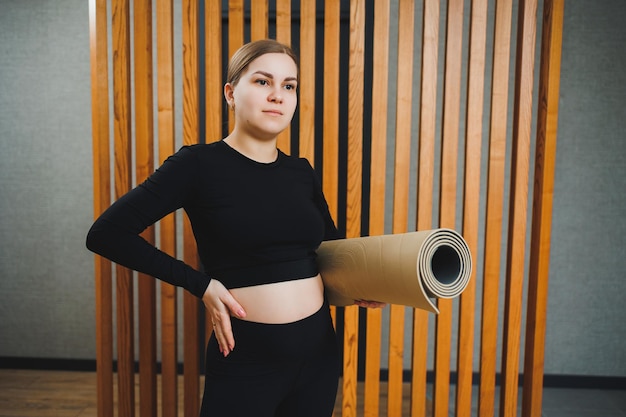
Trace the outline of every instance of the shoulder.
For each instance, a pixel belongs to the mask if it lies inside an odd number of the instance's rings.
[[[313,172],[313,168],[307,158],[301,157],[288,155],[279,150],[284,162],[283,163],[290,168],[309,172]]]
[[[186,145],[182,146],[176,154],[180,154],[184,157],[204,158],[223,153],[224,149],[223,144],[219,141],[206,144],[198,144]]]
[[[219,141],[206,144],[200,144],[184,145],[174,154],[168,159],[183,162],[198,167],[206,167],[207,165],[211,166],[228,158],[228,153],[224,151],[225,146]]]

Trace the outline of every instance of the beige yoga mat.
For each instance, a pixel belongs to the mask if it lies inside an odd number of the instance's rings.
[[[444,228],[407,233],[344,239],[323,242],[317,251],[319,267],[329,301],[332,305],[339,306],[353,305],[354,300],[369,300],[413,307],[429,311],[438,314],[438,310],[432,299],[439,298],[453,298],[459,296],[466,287],[470,279],[472,264],[470,251],[463,237],[454,230]]]

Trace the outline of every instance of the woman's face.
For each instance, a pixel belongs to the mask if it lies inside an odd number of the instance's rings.
[[[231,108],[234,106],[235,120],[235,128],[243,130],[247,134],[254,137],[264,139],[272,139],[290,124],[297,104],[297,67],[293,59],[286,54],[280,53],[268,53],[257,58],[250,63],[235,86],[227,83],[224,90],[226,99]]]

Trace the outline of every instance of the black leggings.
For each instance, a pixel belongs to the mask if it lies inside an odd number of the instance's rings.
[[[245,321],[233,318],[232,325],[236,344],[234,349],[225,359],[220,352],[216,340],[212,335],[207,346],[205,387],[200,417],[324,417],[332,415],[337,390],[339,367],[337,344],[328,304],[324,303],[320,310],[307,318],[288,324],[265,324]]]

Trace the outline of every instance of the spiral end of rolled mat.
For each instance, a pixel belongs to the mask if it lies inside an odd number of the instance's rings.
[[[429,297],[449,299],[458,296],[467,286],[471,277],[472,261],[469,247],[461,235],[452,229],[436,229],[423,241],[418,258],[418,267],[420,279]]]

